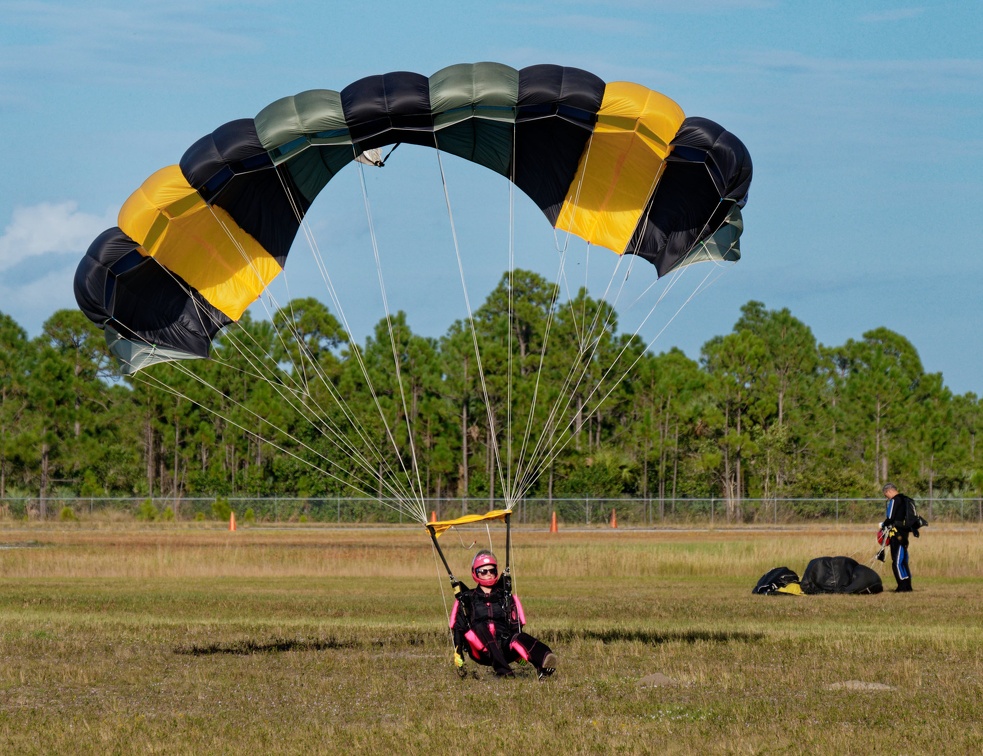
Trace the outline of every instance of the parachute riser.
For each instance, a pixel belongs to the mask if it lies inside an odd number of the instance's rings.
[[[436,534],[435,529],[427,524],[427,529],[433,544],[446,570],[454,590],[455,594],[459,593],[461,583],[455,577],[439,544]]]
[[[506,526],[505,568],[503,572],[502,580],[502,584],[504,595],[504,602],[507,611],[514,609],[514,603],[512,600],[512,582],[510,569],[511,547],[511,513],[507,513],[504,518]],[[521,631],[522,626],[520,621],[519,627]]]

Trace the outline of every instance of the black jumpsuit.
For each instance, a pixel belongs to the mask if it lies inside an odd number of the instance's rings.
[[[479,588],[462,590],[458,595],[451,615],[450,626],[453,630],[455,650],[463,656],[465,651],[476,663],[492,667],[498,675],[512,675],[510,663],[522,658],[540,670],[546,657],[552,651],[548,646],[522,630],[525,619],[521,603],[516,596],[507,596],[502,588],[500,579],[487,594]]]

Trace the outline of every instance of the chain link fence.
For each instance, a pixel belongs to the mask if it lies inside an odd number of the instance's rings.
[[[837,498],[755,499],[730,500],[719,498],[651,499],[603,499],[585,498],[524,499],[514,506],[513,523],[548,526],[555,512],[558,523],[571,527],[599,527],[616,525],[621,528],[775,526],[815,523],[876,523],[884,517],[885,499]],[[132,498],[39,498],[13,497],[0,499],[0,520],[73,520],[123,518],[142,520],[228,520],[233,511],[239,522],[276,523],[302,522],[333,524],[413,524],[416,520],[397,499],[339,497],[315,498],[262,497]],[[931,522],[983,523],[983,498],[918,499],[919,512]],[[449,519],[506,507],[503,500],[447,498],[434,498],[412,503],[415,509],[421,505],[430,519]]]

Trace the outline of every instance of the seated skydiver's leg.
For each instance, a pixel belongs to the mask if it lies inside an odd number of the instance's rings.
[[[541,677],[551,675],[555,671],[557,660],[555,655],[547,645],[527,633],[519,632],[512,639],[510,647],[514,652],[533,665],[539,673]]]

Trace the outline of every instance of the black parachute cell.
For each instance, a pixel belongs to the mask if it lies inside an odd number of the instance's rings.
[[[746,200],[752,176],[752,162],[748,151],[740,140],[717,123],[704,118],[689,117],[685,120],[671,143],[664,173],[627,250],[654,263],[660,276],[671,270],[688,255],[695,244],[712,236],[720,227],[735,205],[742,205]]]
[[[520,70],[515,131],[513,183],[535,202],[552,224],[556,222],[569,187],[576,173],[579,159],[590,137],[605,90],[605,82],[595,75],[583,70],[555,65],[535,65]]]
[[[434,147],[433,122],[429,97],[429,79],[421,74],[406,72],[394,72],[389,74],[371,76],[357,81],[341,90],[341,100],[352,141],[357,145],[359,152],[395,143],[408,143]]]
[[[94,240],[76,271],[74,288],[79,307],[93,322],[101,326],[109,325],[126,338],[137,338],[148,345],[160,344],[195,357],[207,357],[211,340],[219,329],[231,321],[173,274],[158,264],[154,258],[142,255],[138,250],[138,245],[118,228],[114,227],[105,231]]]

